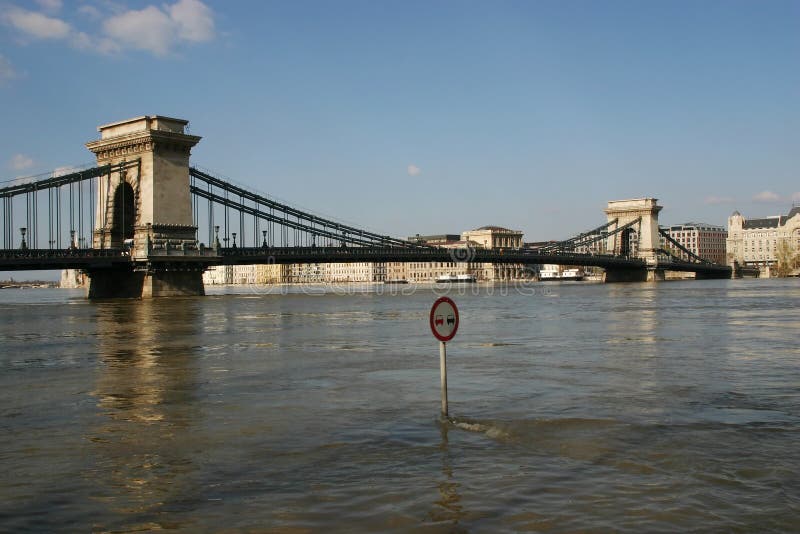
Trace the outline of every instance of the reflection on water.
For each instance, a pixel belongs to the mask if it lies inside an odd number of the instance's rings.
[[[199,300],[167,300],[118,301],[98,303],[96,313],[99,362],[95,387],[91,393],[96,399],[101,413],[87,434],[95,464],[89,473],[96,488],[93,498],[112,505],[112,513],[122,513],[127,522],[113,527],[131,530],[181,526],[173,520],[163,523],[163,511],[176,509],[192,497],[195,466],[186,451],[193,438],[193,429],[201,415],[193,401],[197,379],[193,360],[196,355],[195,344],[203,321],[198,310]]]
[[[0,532],[149,531],[169,528],[184,532],[315,531],[351,532],[464,531],[793,531],[800,515],[800,406],[796,308],[800,300],[798,282],[769,280],[604,285],[564,284],[529,293],[474,291],[456,296],[461,314],[460,332],[448,347],[450,421],[439,421],[438,345],[428,330],[428,310],[438,294],[428,289],[409,294],[232,294],[183,299],[91,302],[62,292],[0,293],[0,465],[6,480],[0,487]]]
[[[459,483],[455,480],[449,446],[448,436],[450,421],[446,420],[439,420],[438,424],[441,437],[440,447],[442,458],[441,471],[442,475],[437,483],[439,497],[434,503],[435,507],[430,514],[431,520],[437,523],[445,522],[454,528],[458,526],[460,519],[465,515],[459,492]]]

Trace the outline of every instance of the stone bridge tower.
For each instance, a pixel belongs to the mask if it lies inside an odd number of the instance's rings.
[[[144,116],[98,127],[102,139],[86,143],[87,148],[95,153],[98,165],[138,161],[138,165],[99,180],[96,213],[97,227],[94,232],[93,248],[121,248],[126,240],[133,239],[133,255],[140,258],[147,255],[147,239],[153,244],[169,241],[177,246],[184,241],[195,242],[195,231],[189,187],[189,162],[190,150],[201,138],[197,136],[187,135],[184,130],[189,121],[159,116]]]
[[[628,199],[627,200],[609,201],[605,210],[609,222],[617,218],[617,224],[608,229],[611,231],[639,219],[641,223],[621,232],[608,237],[607,250],[616,254],[626,254],[640,258],[646,261],[648,265],[648,271],[647,278],[652,279],[664,275],[662,270],[660,276],[657,272],[657,250],[660,246],[658,215],[663,206],[657,205],[657,199],[653,198]]]
[[[189,160],[191,148],[197,144],[202,137],[186,134],[187,120],[156,115],[144,116],[99,126],[100,139],[85,144],[96,156],[98,165],[132,163],[127,169],[98,179],[96,214],[96,225],[93,236],[93,248],[130,248],[132,258],[142,264],[163,251],[189,247],[196,248],[196,228],[193,223],[192,205],[189,185]],[[202,294],[202,273],[158,273],[151,264],[137,282],[135,276],[128,276],[134,286],[138,286],[143,296],[182,294],[198,294]],[[108,273],[91,273],[90,296],[137,296],[137,287],[131,287],[117,295],[112,287],[130,283]]]

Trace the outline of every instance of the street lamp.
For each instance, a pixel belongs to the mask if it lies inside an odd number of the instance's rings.
[[[21,249],[25,250],[26,249],[28,248],[27,245],[25,238],[26,233],[28,228],[22,227],[20,229],[22,239],[21,244]]]

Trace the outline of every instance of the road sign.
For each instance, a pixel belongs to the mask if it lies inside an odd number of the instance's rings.
[[[455,335],[457,331],[459,323],[459,317],[458,310],[454,302],[449,298],[443,296],[436,300],[431,309],[430,316],[430,326],[434,336],[439,340],[443,342],[450,341]]]

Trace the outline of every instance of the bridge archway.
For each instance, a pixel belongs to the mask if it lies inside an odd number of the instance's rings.
[[[619,254],[623,256],[629,257],[635,253],[636,246],[636,241],[638,241],[638,233],[632,228],[627,228],[621,232],[620,247]]]
[[[620,251],[623,255],[627,249],[627,254],[643,259],[650,264],[656,264],[656,250],[659,246],[658,221],[658,214],[661,210],[662,206],[657,205],[657,198],[640,198],[627,200],[609,201],[605,211],[609,222],[616,221],[612,230],[638,220],[638,229],[630,228],[616,234],[609,236],[607,250]]]
[[[118,185],[114,193],[113,200],[113,206],[111,230],[111,247],[122,247],[125,239],[134,239],[134,232],[136,216],[136,212],[135,193],[133,187],[126,181]]]

